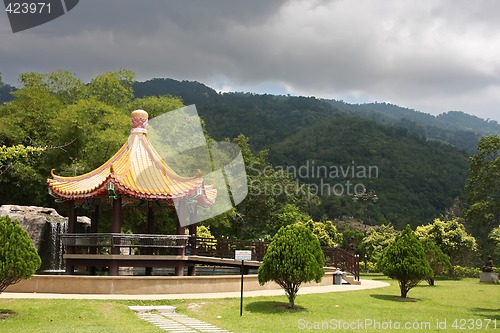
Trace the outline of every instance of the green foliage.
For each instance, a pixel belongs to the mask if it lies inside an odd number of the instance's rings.
[[[383,224],[378,228],[368,228],[367,234],[364,238],[362,243],[367,255],[371,262],[376,263],[378,262],[384,249],[390,244],[394,242],[398,233],[391,224]]]
[[[357,253],[360,257],[364,257],[365,253],[365,249],[363,245],[364,232],[358,229],[352,228],[348,226],[342,232],[341,244],[341,248]]]
[[[0,176],[5,172],[17,161],[27,158],[29,155],[39,153],[45,150],[46,148],[39,147],[25,146],[23,144],[9,147],[5,146],[0,146]]]
[[[177,97],[173,96],[161,96],[157,97],[149,96],[150,97],[138,98],[132,101],[132,105],[131,109],[135,110],[140,109],[148,111],[149,119],[151,119],[162,114],[167,110],[174,110],[180,108],[184,106],[181,99]]]
[[[360,270],[361,272],[372,273],[378,273],[380,272],[380,268],[379,268],[377,263],[375,262],[370,261],[366,261],[366,265],[365,266],[365,261],[361,260],[360,259],[359,265],[360,263]]]
[[[453,267],[453,274],[455,277],[459,277],[463,278],[467,277],[468,278],[478,278],[481,271],[481,269],[476,267],[472,267],[456,265],[454,266]]]
[[[248,239],[262,238],[266,239],[272,237],[282,225],[296,222],[292,215],[296,214],[291,207],[295,206],[302,212],[296,216],[299,220],[303,218],[303,213],[315,208],[319,199],[306,188],[301,188],[297,182],[283,171],[273,169],[267,159],[267,151],[263,150],[254,154],[250,148],[249,139],[243,135],[240,135],[233,140],[240,147],[245,164],[249,194],[238,206],[236,214],[231,216],[233,228],[230,235],[239,238]],[[281,218],[277,214],[282,214]]]
[[[500,246],[500,226],[497,227],[493,229],[492,230],[489,235],[489,238],[496,243],[497,246]]]
[[[214,239],[215,238],[212,234],[210,230],[210,226],[200,225],[199,225],[196,227],[197,231],[197,235],[198,237]]]
[[[409,225],[405,229],[401,234],[397,236],[395,241],[384,250],[380,263],[381,271],[391,278],[398,280],[402,297],[406,299],[408,291],[419,284],[421,280],[428,278],[432,275],[432,270],[427,260],[426,254],[422,245]]]
[[[460,150],[464,150],[471,153],[475,152],[476,144],[482,136],[500,133],[500,125],[495,120],[485,120],[473,115],[469,115],[459,111],[451,111],[443,113],[437,116],[394,105],[387,103],[349,104],[339,101],[329,101],[331,104],[339,109],[347,111],[354,115],[372,120],[382,124],[388,124],[402,128],[433,141],[442,142],[453,146]]]
[[[134,98],[132,86],[134,81],[134,73],[129,70],[121,69],[116,72],[109,72],[102,74],[96,76],[88,85],[89,95],[94,97],[99,101],[111,106],[119,108],[127,108]]]
[[[13,92],[14,100],[0,104],[0,148],[0,161],[2,176],[0,180],[0,202],[29,205],[53,206],[54,202],[47,192],[46,181],[51,169],[56,169],[55,173],[64,176],[76,176],[92,170],[99,166],[114,154],[125,142],[130,130],[130,113],[135,106],[152,107],[152,117],[176,108],[181,105],[180,99],[167,96],[133,100],[132,84],[134,76],[131,71],[121,70],[117,72],[108,72],[97,76],[87,85],[67,71],[57,71],[49,74],[25,73],[20,75],[21,88]],[[29,147],[45,147],[45,151],[34,158],[27,158],[23,152],[37,152],[41,149]],[[124,227],[130,229],[133,225],[127,225],[129,221],[125,221]],[[13,155],[12,148],[18,155]],[[131,223],[139,223],[140,219]],[[9,172],[4,172],[7,167]]]
[[[426,279],[430,286],[435,284],[435,277],[444,273],[448,273],[452,269],[452,265],[447,255],[443,253],[441,249],[434,243],[434,241],[428,238],[420,239],[426,254],[427,260],[433,272],[432,276],[431,276]]]
[[[320,242],[321,246],[329,247],[333,247],[340,244],[342,240],[342,233],[338,232],[336,226],[330,221],[321,221],[317,222],[312,220],[307,221],[307,226],[312,230],[313,234],[317,237]]]
[[[20,225],[17,221],[11,220],[9,216],[0,217],[0,293],[4,291],[9,285],[17,283],[22,279],[26,279],[31,277],[41,265],[41,260],[28,234]]]
[[[201,116],[206,119],[208,131],[217,139],[236,136],[243,133],[250,138],[254,151],[269,149],[269,159],[274,166],[302,166],[306,160],[313,161],[318,165],[348,165],[353,161],[358,165],[375,165],[379,167],[379,177],[375,179],[361,179],[366,186],[377,191],[381,201],[368,211],[368,219],[378,224],[391,223],[402,230],[408,222],[414,227],[435,218],[451,205],[453,198],[465,196],[464,187],[468,169],[467,156],[474,151],[480,136],[499,133],[500,125],[494,121],[486,121],[457,111],[435,116],[385,103],[350,104],[340,101],[326,101],[313,98],[235,93],[219,94],[214,90],[197,82],[177,81],[169,79],[154,79],[149,81],[133,84],[137,97],[171,94],[182,97],[186,104],[196,103]],[[317,212],[307,211],[317,221],[324,213],[331,219],[347,216],[362,216],[349,196],[326,196],[321,198],[321,210]],[[332,179],[330,184],[345,183],[346,179]],[[306,183],[314,183],[311,179],[302,180]]]
[[[324,256],[318,240],[313,234],[310,229],[300,223],[285,226],[280,229],[272,239],[262,263],[258,271],[258,275],[259,283],[262,285],[269,281],[273,281],[283,288],[289,300],[289,308],[295,308],[295,297],[302,283],[313,281],[319,282],[324,274]]]
[[[481,139],[477,147],[478,153],[469,159],[470,168],[466,188],[470,206],[465,213],[473,228],[474,234],[482,244],[480,245],[485,245],[488,235],[494,227],[500,225],[500,135],[493,135]]]
[[[277,224],[278,229],[284,226],[291,224],[298,223],[302,223],[306,224],[307,222],[311,220],[311,217],[307,214],[303,212],[296,206],[292,204],[285,204],[282,208],[280,213],[277,214],[278,226]]]
[[[454,265],[465,265],[470,263],[471,258],[474,258],[477,253],[477,244],[475,238],[469,234],[467,232],[464,225],[459,218],[454,218],[448,221],[444,221],[438,218],[433,223],[417,227],[416,234],[419,239],[427,238],[432,240],[450,259],[451,263]]]
[[[327,118],[288,137],[282,141],[270,146],[271,160],[275,165],[291,165],[298,169],[302,166],[310,165],[308,177],[302,177],[302,182],[319,186],[324,212],[331,218],[347,215],[365,218],[375,224],[390,223],[402,229],[407,222],[414,227],[436,216],[452,204],[452,198],[463,195],[467,166],[466,155],[448,146],[426,141],[422,138],[397,128],[379,125],[372,122],[345,115]],[[376,192],[379,198],[378,204],[363,205],[346,200],[342,201],[343,196],[350,200],[356,185],[372,189]],[[320,166],[328,172],[318,172]],[[327,190],[335,190],[334,196]],[[366,173],[358,172],[365,169]],[[342,167],[344,171],[337,172]],[[317,170],[315,174],[310,170]],[[331,208],[326,205],[335,206]]]
[[[500,225],[492,230],[488,236],[489,240],[494,244],[494,251],[493,251],[496,255],[500,255]]]

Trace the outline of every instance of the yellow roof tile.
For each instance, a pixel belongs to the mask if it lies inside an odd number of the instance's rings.
[[[88,173],[74,177],[64,177],[56,175],[51,171],[52,178],[47,179],[47,183],[52,194],[57,197],[68,200],[89,198],[108,195],[108,185],[112,183],[117,194],[144,199],[173,199],[185,197],[199,196],[198,200],[201,204],[210,205],[215,201],[217,190],[212,186],[204,186],[203,179],[198,175],[190,178],[180,176],[165,163],[154,148],[148,138],[146,129],[147,121],[147,112],[141,110],[137,110],[132,113],[132,129],[128,140],[115,155],[98,168]]]

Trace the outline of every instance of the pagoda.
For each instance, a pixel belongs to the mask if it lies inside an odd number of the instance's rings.
[[[82,266],[107,265],[110,275],[118,275],[120,247],[116,240],[123,242],[121,231],[122,209],[124,205],[141,205],[148,208],[148,235],[153,235],[155,230],[154,217],[154,208],[167,206],[176,209],[178,218],[177,223],[177,239],[185,239],[185,226],[189,224],[189,234],[196,235],[197,207],[210,206],[216,201],[217,191],[213,184],[206,185],[199,171],[194,177],[183,177],[176,173],[159,155],[147,137],[148,113],[142,110],[136,110],[131,113],[132,127],[128,140],[113,156],[98,168],[85,174],[73,177],[57,176],[52,169],[51,176],[47,181],[49,192],[57,201],[68,205],[68,235],[73,235],[73,241],[66,244],[66,273],[73,274],[75,265]],[[95,254],[99,239],[98,228],[99,208],[104,203],[109,203],[112,207],[112,222],[110,235],[115,237],[111,244],[111,256],[98,262],[98,256],[83,258],[79,261],[74,258],[69,259],[75,250],[73,245],[80,244],[96,245],[91,249]],[[90,234],[76,234],[77,207],[82,206],[92,207]],[[181,276],[184,269],[182,262],[177,262],[176,267],[176,274]],[[151,274],[152,269],[147,262],[143,262],[147,275]],[[177,248],[177,255],[183,256],[185,250],[184,245]],[[147,239],[146,235],[142,235],[142,240]],[[155,240],[162,239],[159,235]]]

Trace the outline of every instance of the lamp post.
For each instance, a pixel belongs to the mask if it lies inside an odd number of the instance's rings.
[[[367,191],[365,188],[363,191],[355,193],[353,196],[353,201],[358,202],[362,201],[365,205],[364,210],[364,218],[363,222],[364,228],[365,234],[366,232],[366,220],[368,217],[368,206],[370,202],[375,203],[379,200],[378,196],[376,195],[375,191],[371,190],[372,191]]]
[[[365,238],[367,234],[367,230],[366,221],[368,218],[368,207],[370,202],[372,203],[376,203],[379,199],[375,192],[376,191],[370,190],[372,191],[367,191],[366,188],[362,191],[358,192],[354,194],[352,198],[354,202],[358,202],[362,201],[364,204],[364,209],[363,230],[364,236]],[[366,252],[364,255],[365,273],[369,272],[368,271],[368,258]]]

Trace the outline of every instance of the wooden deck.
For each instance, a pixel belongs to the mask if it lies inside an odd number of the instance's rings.
[[[266,253],[269,242],[263,241],[249,241],[223,238],[217,239],[183,235],[123,234],[116,233],[100,234],[67,234],[61,236],[66,247],[65,261],[66,259],[67,274],[72,274],[74,267],[90,267],[91,275],[95,274],[95,267],[109,267],[109,275],[118,275],[118,267],[146,267],[146,275],[151,275],[152,268],[165,267],[175,267],[176,275],[184,275],[184,268],[188,267],[188,275],[196,275],[196,265],[236,267],[241,266],[241,261],[234,259],[236,250],[250,250],[252,260],[245,262],[245,273],[250,268],[258,268]],[[359,280],[359,256],[348,252],[337,247],[322,247],[325,258],[325,264],[331,271],[334,267],[353,274],[356,280]]]

